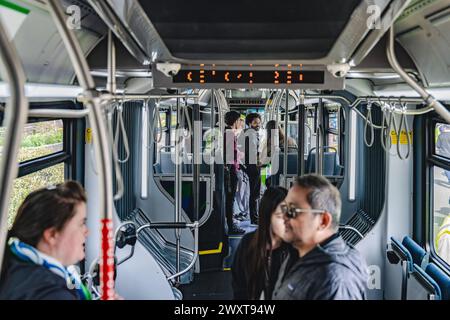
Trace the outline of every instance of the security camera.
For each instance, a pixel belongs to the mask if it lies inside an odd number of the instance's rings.
[[[158,63],[156,66],[157,70],[163,73],[168,77],[172,77],[176,75],[180,70],[181,68],[181,64],[175,63]]]
[[[348,63],[333,63],[335,64],[328,65],[327,68],[328,70],[334,77],[339,78],[345,77],[351,67],[350,66]]]

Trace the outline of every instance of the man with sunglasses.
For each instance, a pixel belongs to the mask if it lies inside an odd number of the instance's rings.
[[[339,191],[326,178],[316,175],[306,175],[297,179],[294,185],[290,190],[281,208],[284,214],[287,237],[298,252],[299,258],[292,264],[287,260],[281,268],[279,276],[273,295],[273,299],[286,300],[326,300],[330,299],[343,300],[366,299],[366,285],[368,276],[366,263],[358,251],[347,245],[338,233],[338,229],[341,210],[341,200]]]

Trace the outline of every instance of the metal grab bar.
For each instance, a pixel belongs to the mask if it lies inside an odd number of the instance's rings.
[[[367,96],[359,97],[352,102],[348,99],[344,97],[336,95],[312,94],[306,94],[303,98],[319,98],[328,99],[339,100],[347,104],[349,108],[353,108],[358,115],[364,119],[366,118],[360,111],[355,108],[357,106],[362,102],[371,100],[379,102],[379,104],[374,104],[382,108],[383,106],[380,102],[390,102],[396,100],[411,103],[427,103],[422,98],[408,97],[398,97],[400,98],[391,97],[379,96],[381,97],[373,96]],[[425,114],[433,110],[433,106],[428,106],[423,108],[411,110],[408,110],[406,114],[412,116]],[[403,110],[394,108],[393,112],[398,114],[402,114]],[[376,129],[381,129],[381,127],[374,125]]]
[[[133,225],[135,228],[136,231],[138,229],[138,225],[135,222],[131,221],[125,221],[118,227],[116,229],[114,236],[114,257],[116,257],[116,253],[117,245],[116,246],[118,235],[121,229],[125,226],[129,225]],[[117,266],[118,266],[130,259],[134,254],[135,248],[134,244],[129,255],[120,261],[117,262]],[[136,238],[137,236],[137,231],[136,233]]]
[[[121,94],[123,95],[117,94],[103,93],[98,96],[102,101],[110,101],[114,100],[123,101],[139,101],[151,99],[158,99],[165,100],[163,99],[182,98],[198,98],[198,95],[191,95],[193,94],[185,95],[178,94],[172,95],[143,95]],[[89,102],[91,98],[83,94],[82,94],[77,97],[77,101],[83,103]]]
[[[172,275],[166,278],[169,281],[175,279],[186,273],[193,267],[194,267],[195,263],[198,258],[199,254],[198,253],[198,248],[199,224],[197,221],[193,223],[179,222],[168,222],[150,223],[143,225],[138,228],[136,232],[137,236],[139,236],[139,233],[148,228],[153,229],[183,229],[190,228],[194,229],[194,256],[192,260],[188,266],[183,270]]]
[[[29,117],[44,118],[58,118],[56,119],[64,118],[71,119],[84,118],[88,116],[89,116],[89,110],[87,109],[78,110],[58,109],[31,109],[27,112]]]
[[[420,85],[409,76],[401,66],[398,61],[395,54],[394,45],[394,27],[391,27],[389,31],[388,41],[386,50],[387,52],[387,57],[392,67],[408,85],[416,91],[423,99],[429,106],[433,107],[436,112],[448,123],[450,123],[450,112],[436,99],[430,94]]]
[[[5,76],[10,86],[11,96],[5,119],[6,125],[5,141],[0,164],[0,274],[3,263],[3,259],[8,229],[8,209],[11,196],[12,182],[16,178],[18,170],[17,160],[19,148],[22,138],[24,126],[27,120],[28,104],[25,94],[25,86],[26,77],[22,66],[18,58],[19,56],[5,31],[4,26],[0,18],[0,54],[3,64],[5,72]]]
[[[351,226],[347,225],[341,225],[340,224],[339,229],[350,230],[354,232],[362,239],[364,238],[364,235],[359,231],[355,228]]]
[[[168,277],[166,279],[170,281],[177,278],[186,273],[191,269],[193,268],[199,256],[198,247],[199,239],[198,241],[199,235],[199,226],[198,222],[193,222],[195,223],[189,225],[191,226],[189,227],[194,228],[194,256],[190,264],[183,270],[175,274]]]
[[[113,214],[113,198],[112,181],[111,156],[109,151],[107,131],[103,118],[100,104],[101,100],[95,89],[95,83],[92,76],[80,45],[73,31],[68,28],[66,22],[66,17],[58,0],[47,0],[48,7],[71,60],[79,83],[83,89],[87,107],[90,111],[89,119],[94,132],[98,135],[98,139],[94,139],[94,146],[96,155],[101,159],[98,163],[99,168],[98,180],[99,206],[98,210],[102,215],[101,228],[102,236],[101,247],[102,253],[100,273],[100,279],[102,294],[102,299],[107,300],[114,298],[114,280],[113,276],[114,272],[113,250],[112,231],[113,222],[112,218]]]

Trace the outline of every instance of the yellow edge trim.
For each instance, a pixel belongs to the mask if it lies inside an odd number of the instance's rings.
[[[199,251],[199,255],[206,255],[213,254],[217,254],[222,252],[223,244],[221,241],[219,244],[219,247],[217,249],[207,250]]]
[[[224,271],[231,271],[231,268],[223,268]]]

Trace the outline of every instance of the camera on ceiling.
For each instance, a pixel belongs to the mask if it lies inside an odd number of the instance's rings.
[[[347,63],[335,63],[330,65],[329,66],[328,64],[327,69],[334,77],[339,78],[345,77],[350,69],[351,68],[349,64]]]
[[[161,72],[166,75],[166,76],[171,77],[175,76],[179,72],[181,68],[181,64],[175,63],[157,63],[156,66],[157,70]]]

